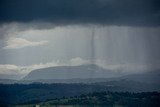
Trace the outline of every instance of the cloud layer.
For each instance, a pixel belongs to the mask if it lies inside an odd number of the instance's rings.
[[[15,1],[9,0],[1,0],[0,3],[0,22],[19,22],[40,21],[47,21],[52,22],[56,24],[60,24],[65,25],[63,24],[86,23],[100,24],[105,25],[103,24],[112,25],[119,25],[140,26],[159,26],[160,24],[160,1],[158,0],[31,0],[13,0]]]
[[[18,73],[19,73],[20,69],[18,66],[10,64],[3,64],[5,65],[0,64],[0,74],[14,74],[14,75]]]
[[[8,38],[10,39],[6,41],[6,45],[7,44],[3,49],[17,49],[26,47],[30,47],[42,45],[46,44],[48,41],[41,41],[37,42],[29,41],[25,39],[21,38]]]

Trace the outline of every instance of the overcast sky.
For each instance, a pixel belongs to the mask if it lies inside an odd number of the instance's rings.
[[[108,69],[116,70],[120,70],[124,72],[137,72],[160,69],[160,0],[1,0],[0,3],[0,73],[5,78],[17,78],[17,74],[23,76],[31,71],[31,70],[36,69],[53,66],[72,66],[84,64],[94,63]]]

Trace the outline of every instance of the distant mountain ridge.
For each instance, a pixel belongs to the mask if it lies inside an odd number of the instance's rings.
[[[133,74],[122,74],[109,70],[105,69],[94,64],[87,64],[89,65],[71,66],[64,66],[52,67],[34,70],[30,72],[27,76],[20,80],[6,79],[1,78],[0,81],[0,83],[5,84],[12,84],[16,83],[21,84],[42,83],[52,84],[53,83],[96,83],[112,81],[117,81],[117,82],[122,80],[138,82],[143,83],[156,84],[160,86],[160,70],[157,70],[144,72]]]
[[[30,80],[51,79],[73,79],[77,78],[81,79],[98,78],[106,78],[118,76],[118,74],[117,73],[110,70],[108,70],[98,66],[99,65],[91,64],[86,64],[88,65],[72,66],[61,66],[45,68],[34,70],[29,73],[25,78],[24,76],[24,80]]]

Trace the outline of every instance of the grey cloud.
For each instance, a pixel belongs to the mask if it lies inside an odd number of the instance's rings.
[[[101,27],[97,26],[93,27],[73,26],[63,27],[58,27],[54,29],[40,30],[29,30],[20,32],[15,35],[11,35],[16,38],[20,37],[32,41],[41,41],[46,40],[50,42],[46,45],[38,47],[28,48],[23,48],[19,50],[2,50],[5,51],[1,53],[0,52],[1,56],[5,56],[6,60],[0,60],[0,63],[5,63],[21,65],[21,64],[28,65],[41,62],[45,63],[51,60],[66,60],[70,59],[74,57],[80,57],[84,59],[103,59],[110,63],[116,64],[119,63],[146,63],[148,64],[159,63],[160,59],[159,55],[160,53],[159,49],[160,43],[160,35],[159,37],[160,32],[159,27],[155,28],[156,27],[130,27],[120,26],[122,27],[115,26],[111,26]],[[24,56],[27,52],[27,54],[24,58]]]
[[[48,29],[52,29],[58,26],[52,23],[40,22],[31,22],[27,23],[21,22],[22,23],[16,22],[12,22],[10,23],[6,23],[0,24],[0,40],[7,39],[10,37],[11,37],[17,32],[29,30],[33,30],[35,29],[40,30],[44,29],[42,30]],[[2,44],[2,41],[1,42]]]
[[[1,0],[0,3],[0,21],[1,23],[14,22],[24,22],[37,21],[52,22],[52,23],[61,25],[68,24],[82,24],[86,23],[91,24],[112,25],[117,25],[138,26],[159,26],[160,24],[160,1],[158,0]]]

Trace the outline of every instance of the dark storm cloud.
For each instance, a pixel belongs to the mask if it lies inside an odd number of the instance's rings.
[[[89,23],[94,24],[115,25],[119,25],[140,26],[159,26],[160,24],[160,1],[158,0],[1,0],[0,3],[0,21],[1,23],[8,22],[20,22],[41,21],[50,22],[60,24],[80,24]]]

